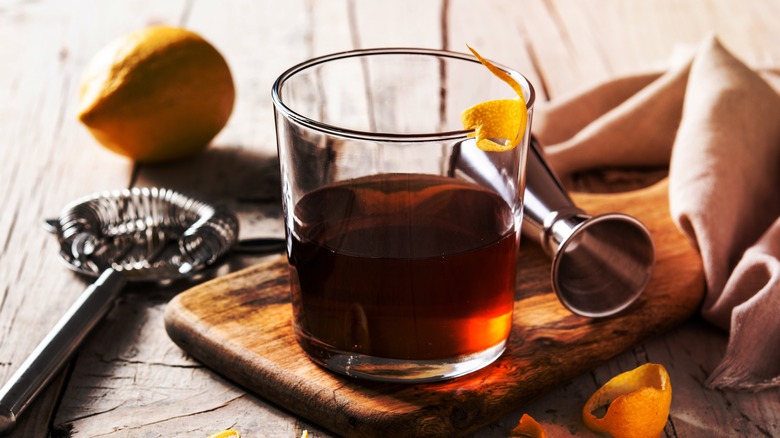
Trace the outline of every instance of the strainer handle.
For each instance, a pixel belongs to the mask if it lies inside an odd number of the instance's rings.
[[[102,318],[106,313],[126,282],[124,276],[116,270],[109,268],[102,273],[95,282],[86,289],[9,380],[0,390],[0,434],[9,430],[15,425],[16,417],[28,406],[31,401],[52,378],[76,349],[89,332]]]

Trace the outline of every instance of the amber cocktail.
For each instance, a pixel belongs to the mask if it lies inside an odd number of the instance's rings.
[[[482,368],[501,355],[511,332],[529,128],[519,146],[507,152],[479,151],[460,125],[460,111],[476,103],[512,94],[511,89],[491,75],[471,56],[447,52],[413,49],[382,49],[342,53],[312,60],[287,70],[273,87],[290,271],[294,332],[300,346],[317,364],[347,375],[374,380],[420,382],[451,378]],[[533,88],[520,74],[506,70],[522,85],[530,114],[533,102]]]

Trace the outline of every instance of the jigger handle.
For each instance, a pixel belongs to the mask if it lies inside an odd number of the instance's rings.
[[[19,415],[64,364],[91,330],[109,310],[112,303],[126,283],[125,276],[110,267],[104,271],[93,284],[86,289],[9,380],[0,390],[0,434],[12,430]]]
[[[559,242],[554,242],[553,227],[557,221],[571,217],[588,217],[585,212],[577,207],[569,196],[561,181],[545,160],[543,148],[533,134],[530,139],[530,144],[527,161],[526,183],[524,195],[524,212],[522,228],[523,233],[540,243],[548,255],[554,254]]]

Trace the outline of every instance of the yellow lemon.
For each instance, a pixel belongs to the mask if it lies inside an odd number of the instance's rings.
[[[161,162],[189,156],[206,148],[215,135],[225,126],[233,108],[235,93],[232,77],[226,61],[214,47],[197,34],[181,28],[169,27],[152,27],[125,35],[100,50],[86,68],[81,84],[78,117],[101,144],[113,151],[141,162]]]

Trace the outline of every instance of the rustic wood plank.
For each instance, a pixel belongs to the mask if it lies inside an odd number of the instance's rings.
[[[718,355],[725,351],[727,335],[696,317],[682,326],[662,336],[651,339],[593,371],[570,381],[525,407],[524,411],[538,420],[552,437],[596,436],[585,428],[580,418],[582,406],[591,394],[613,376],[649,361],[663,364],[669,372],[673,388],[673,397],[670,418],[664,434],[670,437],[709,436],[715,437],[738,436],[778,436],[780,432],[780,395],[776,390],[756,394],[717,391],[705,388],[704,383],[709,373],[717,365]],[[512,416],[504,421],[516,421]]]
[[[418,13],[414,3],[368,2],[346,0],[275,2],[218,2],[197,0],[162,3],[142,0],[121,3],[84,0],[47,2],[5,2],[0,5],[0,82],[0,201],[4,207],[0,223],[0,381],[5,381],[87,283],[66,271],[58,262],[53,240],[40,231],[40,219],[57,212],[64,202],[93,191],[135,185],[160,184],[188,190],[216,200],[232,194],[226,202],[240,213],[243,236],[281,235],[274,152],[275,144],[268,88],[276,75],[288,66],[317,55],[355,47],[355,36],[363,47],[383,45],[442,46],[463,52],[462,41],[472,42],[493,58],[524,72],[535,67],[537,87],[555,98],[614,75],[661,68],[684,56],[707,32],[717,32],[727,47],[752,66],[780,66],[780,46],[776,45],[780,23],[780,1],[698,0],[683,3],[665,0],[575,2],[563,0],[464,2],[457,0],[433,2]],[[235,113],[211,150],[195,160],[141,170],[134,181],[132,163],[102,150],[75,120],[78,75],[89,57],[109,39],[151,23],[188,24],[217,45],[231,64],[239,92]],[[576,415],[565,421],[561,400],[579,400],[596,386],[587,386],[589,379],[602,381],[646,357],[667,359],[677,393],[696,395],[674,401],[670,436],[704,433],[714,427],[737,434],[777,435],[777,391],[741,395],[705,391],[698,380],[715,366],[726,336],[694,320],[682,330],[648,343],[597,371],[565,384],[551,396],[527,406],[548,426],[565,434],[578,429]],[[122,436],[155,431],[154,426],[122,427],[128,417],[145,415],[148,387],[172,399],[204,401],[191,393],[176,392],[191,377],[173,360],[174,365],[153,366],[167,340],[159,326],[160,301],[136,290],[123,300],[101,330],[128,330],[133,320],[147,336],[126,342],[128,351],[141,350],[139,363],[103,364],[104,378],[85,375],[112,339],[109,335],[89,341],[73,371],[70,388],[63,399],[63,414],[55,424],[80,430],[106,430]],[[261,402],[243,405],[244,397],[216,410],[165,420],[168,432],[183,430],[192,422],[195,436],[212,431],[210,425],[221,426],[220,418],[233,418],[235,405],[243,404],[234,421],[268,420],[270,436],[294,436],[305,425]],[[108,381],[132,409],[116,410],[74,420],[89,388],[97,390]],[[29,412],[15,436],[45,436],[58,391],[55,384]],[[231,385],[211,378],[209,371],[194,368],[200,391],[231,395]],[[519,412],[481,432],[503,435]],[[83,412],[112,408],[110,403],[91,398]],[[236,260],[218,272],[230,272],[260,260]],[[689,357],[683,354],[691,343],[697,347]],[[149,314],[142,317],[123,316],[123,312]],[[147,409],[162,408],[157,401]],[[173,291],[155,292],[169,297]],[[557,409],[558,416],[543,413]],[[449,30],[436,36],[442,26]]]
[[[0,383],[6,381],[85,287],[85,283],[63,268],[58,259],[56,241],[41,228],[43,219],[55,215],[70,200],[98,190],[128,186],[133,165],[98,146],[75,118],[79,79],[85,62],[107,38],[112,38],[131,28],[143,26],[153,16],[165,13],[165,7],[155,6],[152,1],[135,4],[147,9],[148,15],[133,17],[128,8],[102,6],[93,2],[37,2],[6,5],[0,13],[0,35],[3,64],[0,74],[4,98],[0,99],[0,155],[0,201],[4,207],[0,227],[0,356]],[[58,378],[21,419],[13,436],[42,436],[47,434],[48,425],[63,379]]]
[[[619,316],[596,321],[572,315],[556,299],[549,284],[549,261],[539,248],[528,248],[519,262],[514,324],[506,353],[492,365],[479,372],[445,383],[410,385],[373,384],[337,378],[310,362],[293,342],[285,260],[251,268],[198,286],[173,299],[166,312],[166,326],[171,337],[188,352],[226,376],[297,413],[320,423],[337,433],[352,436],[378,436],[385,430],[393,430],[397,436],[431,436],[460,435],[474,430],[564,379],[588,369],[626,349],[650,333],[661,332],[689,317],[695,310],[703,296],[703,278],[700,262],[687,241],[675,228],[668,214],[667,184],[661,183],[643,191],[614,195],[578,195],[577,201],[593,212],[622,211],[635,215],[647,224],[656,247],[655,275],[635,307]]]
[[[422,2],[411,0],[405,0],[389,2],[363,2],[356,0],[350,0],[354,32],[354,48],[402,47],[441,48],[441,27],[440,23],[441,9],[441,0]]]
[[[572,0],[538,0],[523,3],[522,8],[516,5],[519,17],[516,21],[524,28],[540,70],[540,77],[549,89],[549,97],[561,96],[598,83],[614,76],[632,74],[668,68],[671,64],[689,56],[698,44],[709,34],[715,33],[728,48],[750,65],[760,67],[775,65],[780,61],[774,31],[780,25],[777,2],[753,2],[749,4],[735,0],[703,0],[681,3],[669,0],[659,1],[644,0],[625,2],[610,0],[595,3]]]
[[[479,50],[481,54],[521,73],[533,84],[541,100],[546,100],[546,90],[535,64],[530,37],[525,26],[526,6],[510,0],[493,1],[488,8],[484,3],[460,0],[446,0],[446,17],[443,17],[446,34],[446,49],[459,52],[467,52],[466,43]]]
[[[123,296],[80,355],[55,423],[56,433],[71,436],[204,436],[229,427],[238,427],[245,436],[291,437],[300,435],[302,428],[321,435],[314,424],[293,422],[288,412],[246,393],[186,356],[166,336],[162,319],[164,307],[170,298],[184,285],[168,290],[135,288]]]

